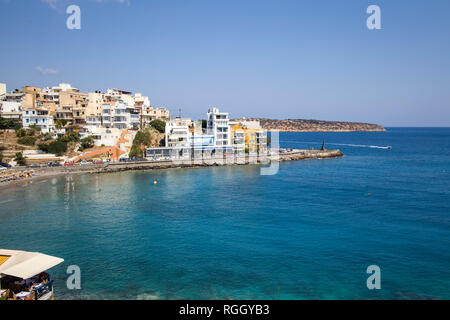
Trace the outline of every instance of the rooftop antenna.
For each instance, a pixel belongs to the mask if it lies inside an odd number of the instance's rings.
[[[179,116],[177,117],[181,118],[181,108],[179,108]]]

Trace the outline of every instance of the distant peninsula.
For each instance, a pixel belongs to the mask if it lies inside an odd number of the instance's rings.
[[[364,132],[382,132],[387,130],[382,126],[375,124],[352,122],[315,120],[296,119],[276,120],[278,119],[257,118],[243,118],[241,119],[236,119],[233,121],[259,121],[263,129],[270,130],[277,130],[287,132],[357,132],[355,131]]]

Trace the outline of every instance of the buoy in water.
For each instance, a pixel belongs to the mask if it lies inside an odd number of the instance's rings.
[[[157,182],[159,181],[155,179],[153,182],[155,184],[159,183]]]

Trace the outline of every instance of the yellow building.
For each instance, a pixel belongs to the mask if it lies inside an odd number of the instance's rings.
[[[88,103],[88,94],[75,91],[63,91],[65,92],[60,92],[59,97],[59,111],[68,110],[72,111],[72,118],[73,124],[86,124],[86,111]]]
[[[26,87],[22,87],[22,91],[25,95],[22,101],[22,107],[25,109],[32,109],[36,108],[37,102],[37,101],[42,99],[42,92],[40,88],[29,86],[24,86]]]
[[[242,122],[230,122],[231,142],[233,149],[235,153],[240,154],[243,152],[248,153],[262,153],[267,151],[267,132],[260,127],[258,128],[254,126],[248,126]]]

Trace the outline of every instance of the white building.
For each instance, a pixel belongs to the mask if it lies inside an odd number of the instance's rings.
[[[0,101],[0,117],[8,119],[14,119],[19,120],[21,116],[21,110],[22,104],[21,102],[11,101]]]
[[[6,94],[6,84],[4,83],[0,83],[0,99],[1,99],[4,97],[2,96]]]
[[[28,128],[32,125],[35,125],[41,129],[41,132],[45,133],[54,132],[55,128],[52,116],[48,114],[48,110],[36,109],[31,110],[22,110],[22,124],[24,128]]]
[[[150,107],[150,99],[147,97],[149,96],[144,96],[140,93],[135,93],[134,96],[135,105],[139,107]]]
[[[132,92],[123,90],[115,89],[110,89],[112,88],[106,90],[108,91],[104,94],[104,98],[106,102],[110,102],[119,100],[124,102],[126,104],[134,107],[135,101],[134,97],[132,96]]]
[[[114,146],[122,134],[122,130],[116,128],[90,127],[87,132],[81,135],[82,139],[88,136],[92,136],[94,139],[94,144],[97,146]]]
[[[88,130],[89,131],[93,131],[93,129],[100,128],[102,125],[102,116],[100,115],[89,115],[87,116],[86,117],[86,127]]]
[[[59,97],[61,92],[65,92],[69,91],[74,92],[79,92],[81,91],[77,88],[72,87],[70,84],[66,83],[61,83],[57,86],[50,87],[46,87],[42,90],[42,94],[45,100],[49,102],[53,102],[57,105],[59,105]]]
[[[22,113],[22,101],[24,97],[24,93],[15,91],[17,92],[6,93],[6,85],[0,82],[0,117],[9,119],[20,120]]]
[[[190,135],[189,128],[191,125],[192,121],[191,119],[181,118],[177,118],[166,122],[165,131],[165,141],[166,147],[176,148],[181,147],[190,147],[189,138]]]
[[[109,103],[104,103],[102,107],[102,126],[106,128],[129,129],[138,129],[140,122],[140,117],[138,111],[134,109],[134,106],[131,106],[125,103],[121,100],[119,100]],[[88,126],[89,125],[95,125],[96,119],[90,119]]]
[[[207,115],[207,135],[214,135],[215,143],[217,147],[223,147],[230,146],[229,120],[229,116],[228,113],[220,112],[219,109],[214,107],[208,110]]]

